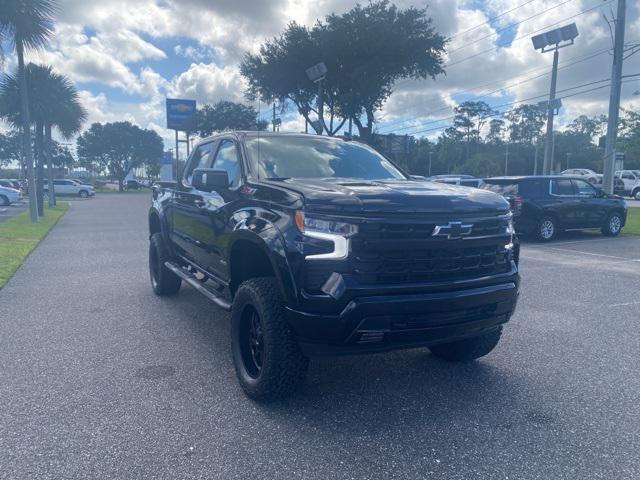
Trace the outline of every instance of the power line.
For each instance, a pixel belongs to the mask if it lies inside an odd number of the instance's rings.
[[[529,37],[534,34],[545,31],[551,27],[561,24],[567,21],[590,12],[612,2],[612,0],[607,0],[601,5],[596,5],[590,8],[584,10],[574,15],[565,18],[561,20],[528,33],[515,38],[510,41],[482,51],[470,56],[445,64],[444,67],[449,67],[457,65],[466,61],[506,46],[512,45],[515,42]]]
[[[468,29],[462,32],[457,33],[449,38],[449,40],[465,34],[478,28],[485,25],[489,24],[494,21],[503,16],[525,6],[531,3],[536,0],[529,0],[524,3],[519,5],[499,14],[499,15],[493,17],[482,23]]]
[[[530,97],[517,101],[503,104],[492,107],[494,109],[511,106],[517,104],[519,106],[524,104],[529,101],[547,97],[548,93],[542,94]],[[439,119],[428,121],[416,126],[403,128],[387,133],[394,133],[401,130],[405,130],[408,128],[413,128],[420,127],[431,124],[438,123],[448,120],[454,119],[456,115],[445,117]],[[566,88],[558,91],[560,93],[570,91],[604,82],[610,82],[610,79],[604,79],[599,81],[589,82],[575,86]],[[436,127],[428,129],[404,133],[407,134],[414,135],[418,133],[423,133],[427,131],[441,130],[448,127]],[[559,98],[569,98],[581,93],[585,93],[605,87],[609,84],[597,87],[593,89],[580,92],[573,94],[566,95]],[[489,118],[497,115],[488,115],[481,118]]]
[[[494,35],[514,27],[534,18],[539,16],[574,0],[565,0],[560,3],[539,12],[522,20],[518,21],[506,26],[496,30],[491,33],[476,39],[473,41],[450,50],[446,53],[452,53],[467,47],[487,38],[491,37]]]
[[[569,98],[586,93],[602,89],[610,86],[610,83],[603,85],[586,90],[563,96],[558,99],[564,99]],[[448,128],[448,126],[442,126],[440,127],[435,127],[410,133],[410,135],[415,135],[419,133],[425,133],[435,131],[439,131]],[[504,116],[511,111],[514,111],[517,107],[522,105],[524,103],[520,103],[520,104],[512,109],[492,115],[488,115],[481,118],[483,119],[500,116]],[[632,80],[620,82],[624,84],[632,82]]]
[[[475,96],[469,100],[477,100],[494,94],[499,92],[528,82],[551,74],[551,71],[545,71],[544,73],[525,78],[522,80],[513,84],[505,85],[499,88],[483,94]],[[570,59],[559,67],[558,70],[562,70],[608,52],[611,49],[607,48],[602,50],[577,56]],[[399,120],[381,126],[381,128],[386,129],[394,125],[406,123],[415,120],[415,118],[411,119]],[[495,82],[487,82],[470,88],[467,90],[472,90],[486,86],[495,84]],[[531,69],[523,73],[528,73],[543,70],[548,70],[547,66]],[[450,106],[446,106],[430,112],[431,114],[450,109]],[[521,78],[525,75],[521,75],[518,77],[513,78]]]

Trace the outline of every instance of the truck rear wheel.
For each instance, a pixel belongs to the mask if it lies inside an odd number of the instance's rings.
[[[482,335],[462,340],[444,344],[436,345],[429,348],[433,355],[448,361],[463,362],[471,361],[484,356],[491,352],[497,345],[500,339],[502,331],[502,326]]]
[[[286,397],[293,393],[304,380],[308,368],[309,360],[302,354],[293,332],[284,317],[284,304],[275,278],[253,278],[242,283],[235,295],[232,311],[232,328],[231,335],[233,360],[239,383],[247,395],[254,400],[267,401]]]
[[[155,233],[150,237],[149,254],[149,270],[152,287],[156,295],[161,296],[168,296],[176,294],[179,290],[181,285],[181,279],[165,266],[165,262],[170,260],[161,233]]]

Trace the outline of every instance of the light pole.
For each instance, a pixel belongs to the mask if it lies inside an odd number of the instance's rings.
[[[429,151],[429,157],[428,155],[429,160],[428,167],[428,174],[429,178],[431,176],[432,166],[432,158],[433,152],[431,151]]]
[[[552,147],[554,111],[558,105],[555,96],[556,90],[559,49],[573,44],[578,32],[576,24],[574,23],[532,37],[532,42],[535,50],[540,50],[542,54],[553,50],[554,52],[550,93],[547,108],[547,119],[543,166],[543,175],[548,174],[553,164],[553,152]]]
[[[322,62],[319,63],[314,65],[306,70],[306,74],[311,81],[318,84],[318,98],[317,102],[318,120],[319,127],[316,131],[319,129],[320,136],[324,131],[323,106],[323,81],[326,77],[327,71],[326,65]]]

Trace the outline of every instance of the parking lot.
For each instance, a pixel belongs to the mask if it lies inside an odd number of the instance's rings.
[[[0,405],[0,479],[165,478],[365,479],[377,478],[517,479],[640,478],[640,374],[638,370],[640,289],[640,237],[621,236],[613,239],[590,233],[572,233],[550,244],[524,243],[521,255],[522,288],[518,310],[494,353],[474,364],[456,365],[437,360],[424,349],[369,356],[314,360],[302,391],[290,400],[264,406],[247,400],[237,384],[230,355],[228,317],[188,286],[175,298],[156,298],[149,287],[147,268],[147,195],[104,195],[87,202],[76,202],[0,293]]]
[[[28,209],[28,203],[25,201],[20,201],[22,202],[15,203],[8,206],[0,206],[0,223]]]

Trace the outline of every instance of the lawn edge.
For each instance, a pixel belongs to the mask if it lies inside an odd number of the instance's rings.
[[[61,214],[44,234],[20,260],[14,271],[8,276],[4,282],[0,278],[0,291],[6,286],[16,273],[19,269],[29,257],[32,253],[40,244],[47,237],[57,224],[65,215],[69,210],[71,206],[71,202],[66,202],[62,201],[61,203],[66,203],[67,206]]]

